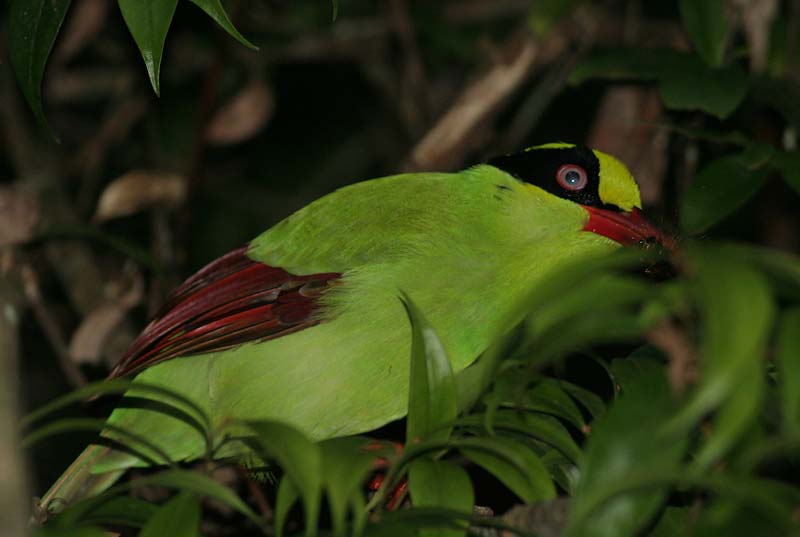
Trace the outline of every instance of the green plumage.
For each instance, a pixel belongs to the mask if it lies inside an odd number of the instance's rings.
[[[456,372],[464,370],[518,318],[517,302],[548,274],[570,261],[611,251],[620,245],[600,234],[581,231],[589,216],[580,204],[558,197],[490,165],[481,165],[455,174],[429,173],[400,175],[354,184],[315,201],[250,242],[249,257],[297,275],[340,272],[343,278],[321,297],[320,324],[272,340],[249,343],[225,351],[172,359],[143,370],[135,380],[168,387],[199,403],[210,416],[217,438],[244,433],[237,420],[279,419],[296,426],[315,439],[366,432],[406,414],[409,375],[410,327],[398,294],[402,290],[414,300],[437,332]],[[117,408],[108,423],[147,437],[178,461],[204,455],[205,441],[195,429],[166,415],[137,408]],[[104,472],[145,464],[128,453],[105,451],[79,471]],[[638,191],[632,179],[605,174],[603,181],[619,181],[626,196],[635,196],[638,206]],[[217,456],[246,455],[244,443],[229,442]],[[601,163],[618,161],[596,152]],[[64,494],[53,489],[47,498]]]

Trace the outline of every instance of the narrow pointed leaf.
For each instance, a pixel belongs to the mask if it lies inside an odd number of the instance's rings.
[[[134,39],[141,53],[153,88],[156,94],[160,95],[160,68],[165,40],[177,5],[177,0],[117,0],[126,24]]]
[[[403,295],[402,300],[411,323],[412,337],[409,396],[409,403],[406,438],[409,443],[423,439],[430,440],[445,440],[449,437],[453,422],[457,415],[457,395],[454,377],[449,360],[440,340],[423,315],[409,297]]]
[[[222,5],[220,0],[190,0],[196,5],[209,15],[215,21],[230,35],[243,45],[253,50],[258,50],[258,47],[253,44],[248,40],[236,29]]]
[[[257,524],[261,525],[261,519],[248,507],[246,503],[229,488],[208,476],[195,472],[176,468],[138,478],[133,482],[138,485],[153,485],[166,487],[194,493],[200,496],[211,498],[231,507]]]
[[[722,405],[730,398],[738,398],[740,385],[755,380],[763,384],[762,356],[774,315],[774,304],[770,289],[763,274],[754,270],[745,263],[721,250],[706,248],[691,250],[691,257],[698,270],[694,291],[701,315],[703,336],[700,346],[701,382],[680,413],[668,425],[668,429],[679,430],[693,426],[701,417]],[[742,397],[757,398],[761,393],[760,386],[742,392]],[[747,421],[739,421],[738,431],[746,429]],[[741,420],[754,418],[750,413],[741,414]],[[734,441],[729,432],[725,443]],[[704,457],[697,460],[705,463],[711,462]],[[735,419],[736,412],[727,419]]]
[[[555,487],[547,469],[542,461],[529,445],[507,438],[498,436],[492,437],[487,436],[472,439],[468,442],[458,444],[460,452],[465,456],[492,474],[526,503],[531,503],[554,498],[556,494]]]
[[[188,492],[181,492],[158,509],[143,528],[138,537],[161,537],[165,536],[176,537],[194,537],[199,535],[200,515],[200,504],[195,494]]]
[[[322,490],[322,453],[320,447],[309,439],[300,431],[286,424],[272,421],[249,422],[250,428],[257,434],[258,440],[268,455],[278,462],[288,478],[292,480],[304,502],[306,529],[307,535],[312,535],[316,530],[320,507]]]
[[[373,456],[364,449],[365,439],[349,437],[333,439],[323,442],[320,446],[322,450],[324,479],[334,532],[338,537],[347,535],[346,517],[348,509],[353,503],[353,496],[361,497],[360,486],[367,476],[373,465]]]
[[[8,51],[11,63],[24,96],[39,124],[53,136],[45,117],[42,100],[42,82],[47,61],[70,4],[72,0],[10,0],[8,16]]]
[[[550,446],[562,453],[573,462],[577,462],[581,455],[580,449],[562,424],[555,418],[517,411],[502,410],[493,415],[492,429],[497,432],[510,433],[528,439],[533,439]],[[482,414],[473,414],[459,419],[458,426],[477,426],[486,428],[486,416]]]
[[[135,527],[143,527],[160,507],[144,500],[125,495],[108,499],[95,508],[83,514],[80,520],[81,524],[120,525]]]
[[[292,507],[300,497],[299,489],[290,478],[284,477],[280,482],[276,496],[275,517],[275,533],[276,537],[282,537],[287,519]]]
[[[435,461],[426,457],[421,457],[413,461],[409,468],[409,489],[414,507],[435,507],[452,509],[463,513],[471,514],[474,503],[474,494],[471,481],[463,468],[448,461]],[[462,530],[423,530],[419,535],[433,537],[462,536],[466,534],[466,524]]]

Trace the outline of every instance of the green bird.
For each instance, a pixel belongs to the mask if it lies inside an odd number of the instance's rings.
[[[436,331],[456,373],[465,369],[512,324],[516,302],[551,273],[578,259],[611,252],[620,246],[655,240],[666,245],[667,239],[642,216],[639,189],[628,169],[612,156],[578,145],[556,143],[539,146],[455,173],[412,173],[381,178],[350,185],[309,204],[242,247],[207,265],[181,285],[112,371],[109,378],[134,377],[134,381],[161,386],[193,400],[209,415],[215,439],[246,434],[237,421],[280,420],[295,426],[315,440],[367,432],[404,416],[407,410],[411,332],[399,292],[409,295]],[[106,446],[90,445],[42,498],[42,506],[62,505],[104,490],[127,469],[164,458],[142,447],[138,455]],[[124,442],[118,428],[148,438],[175,461],[199,458],[207,452],[206,439],[185,421],[140,404],[115,409],[102,436]],[[228,441],[214,455],[221,457],[247,456],[246,442]],[[135,386],[125,395],[158,404],[158,395],[137,391]]]

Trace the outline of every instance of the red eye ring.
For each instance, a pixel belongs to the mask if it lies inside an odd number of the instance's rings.
[[[556,178],[559,185],[566,190],[573,191],[579,191],[586,187],[588,183],[588,175],[584,168],[580,166],[572,164],[566,164],[559,167],[556,173]]]

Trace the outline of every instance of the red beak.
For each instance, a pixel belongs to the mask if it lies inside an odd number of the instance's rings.
[[[669,250],[673,250],[675,245],[673,240],[663,234],[663,232],[647,220],[639,209],[634,208],[629,212],[615,211],[587,206],[583,206],[589,214],[589,219],[582,230],[593,232],[609,238],[623,245],[628,246],[638,244],[645,244],[655,241]]]

